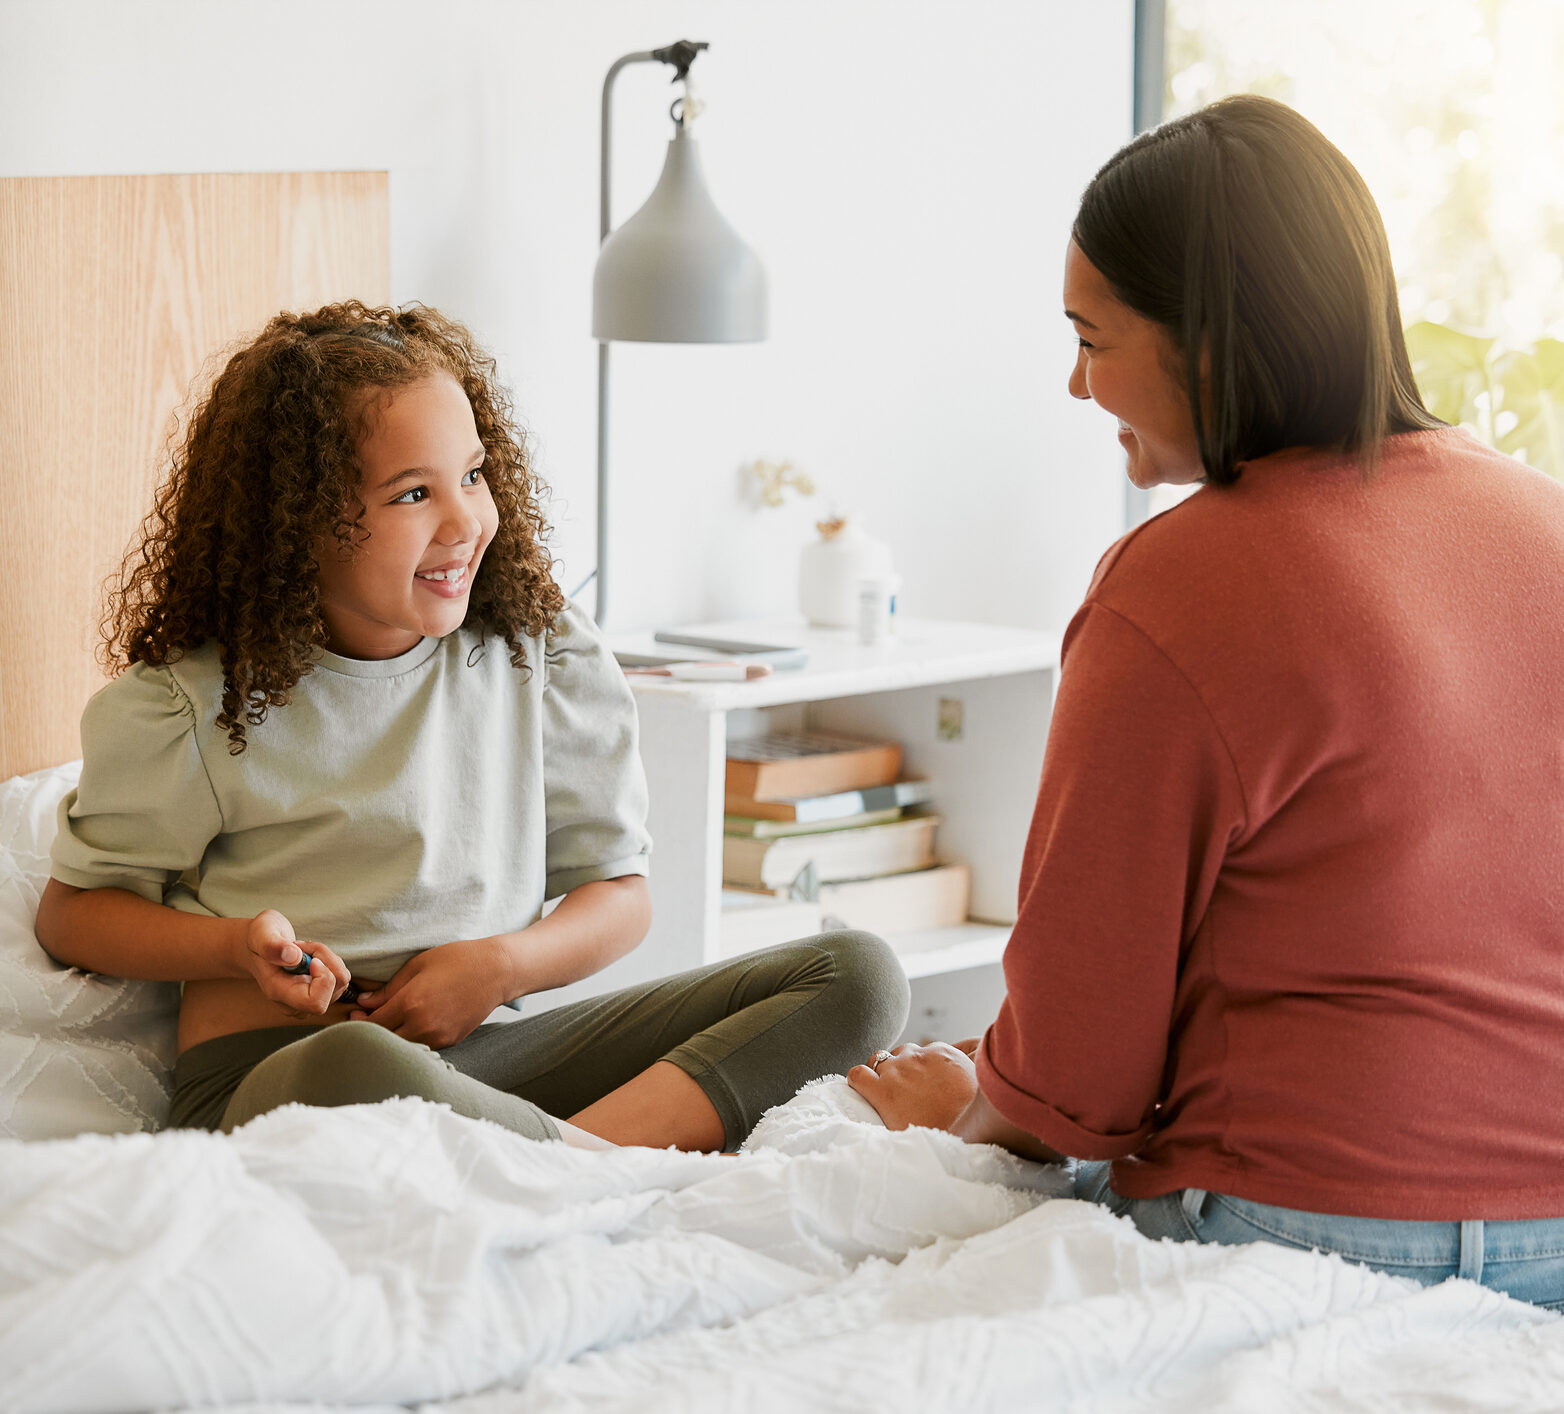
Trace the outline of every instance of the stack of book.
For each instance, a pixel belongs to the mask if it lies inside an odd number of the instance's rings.
[[[966,865],[938,863],[934,845],[940,817],[929,810],[933,794],[927,781],[902,778],[899,744],[823,734],[788,733],[729,743],[725,787],[722,950],[729,953],[807,935],[826,926],[847,926],[884,934],[948,926],[965,921],[970,883]]]

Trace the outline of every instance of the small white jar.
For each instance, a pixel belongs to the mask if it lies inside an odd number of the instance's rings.
[[[857,619],[858,639],[861,644],[871,646],[884,645],[891,637],[896,594],[900,586],[900,577],[894,574],[876,574],[859,579],[857,589]]]
[[[806,545],[800,558],[799,607],[811,624],[821,627],[853,628],[858,624],[860,580],[893,576],[891,553],[887,544],[867,534],[846,518],[817,523],[821,538]]]

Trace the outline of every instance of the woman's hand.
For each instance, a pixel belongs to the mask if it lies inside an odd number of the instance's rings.
[[[508,1000],[502,984],[506,960],[505,944],[499,937],[458,941],[430,948],[411,959],[382,988],[361,994],[349,1019],[370,1020],[409,1040],[440,1050],[465,1038],[498,1006]]]
[[[968,1142],[993,1144],[1040,1163],[1064,1163],[1067,1157],[1004,1118],[980,1091],[973,1059],[981,1038],[971,1038],[952,1045],[938,1041],[928,1046],[902,1045],[885,1059],[854,1067],[847,1075],[848,1083],[874,1107],[889,1130],[916,1126],[945,1130]]]
[[[248,922],[236,959],[244,972],[253,977],[263,994],[296,1017],[322,1016],[350,982],[350,970],[331,949],[313,940],[300,943],[289,920],[277,910],[267,908]],[[293,973],[288,970],[299,965],[307,953],[311,957],[308,973]]]
[[[851,1068],[846,1079],[874,1108],[888,1129],[897,1130],[917,1126],[956,1132],[957,1123],[979,1094],[975,1065],[964,1047],[937,1041],[927,1046],[905,1043],[876,1065],[864,1064]]]

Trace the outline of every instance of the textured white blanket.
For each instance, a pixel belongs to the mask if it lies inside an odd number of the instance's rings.
[[[249,1411],[422,1408],[452,1414],[535,1411],[1190,1410],[1564,1409],[1564,1322],[1463,1282],[1426,1290],[1331,1259],[1261,1246],[1231,1249],[1151,1243],[1095,1207],[1060,1199],[1062,1174],[926,1131],[893,1134],[843,1117],[851,1102],[827,1085],[775,1113],[739,1158],[634,1149],[597,1155],[536,1143],[414,1100],[326,1112],[293,1108],[262,1117],[231,1138],[191,1132],[0,1144],[0,1410],[27,1411],[238,1407]]]

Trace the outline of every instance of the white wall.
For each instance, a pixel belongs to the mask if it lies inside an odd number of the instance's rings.
[[[813,505],[763,512],[740,496],[740,463],[790,456],[895,548],[907,613],[1062,627],[1123,516],[1122,463],[1107,416],[1069,400],[1064,385],[1073,351],[1058,299],[1063,250],[1079,189],[1129,132],[1132,4],[1127,0],[406,0],[0,0],[0,176],[340,168],[390,170],[393,298],[433,303],[465,319],[499,357],[554,493],[555,546],[567,590],[592,568],[596,351],[588,331],[597,217],[598,107],[603,73],[618,55],[688,37],[712,42],[694,70],[708,108],[699,130],[712,191],[727,215],[766,258],[772,285],[772,337],[763,345],[720,348],[614,345],[614,627],[788,611]],[[667,135],[668,70],[650,64],[626,70],[616,89],[615,222],[634,211],[655,180]]]

